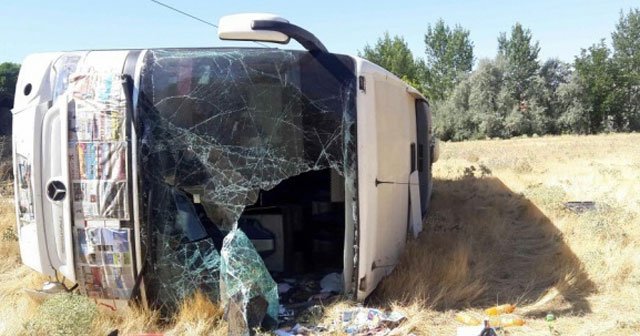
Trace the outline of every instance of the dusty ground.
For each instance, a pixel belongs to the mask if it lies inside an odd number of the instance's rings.
[[[437,335],[454,335],[459,324],[453,318],[461,310],[479,313],[485,307],[498,303],[515,303],[518,307],[516,312],[526,320],[526,326],[507,329],[506,335],[550,335],[544,316],[551,311],[558,318],[554,325],[554,335],[640,335],[640,243],[640,134],[623,135],[573,136],[481,141],[442,144],[442,158],[434,166],[435,186],[431,213],[421,236],[412,242],[396,271],[380,286],[368,304],[377,307],[392,307],[405,313],[409,319],[396,334]],[[55,324],[56,318],[69,319],[69,313],[58,318],[57,310],[84,307],[80,299],[70,303],[37,303],[22,293],[22,288],[36,285],[42,278],[19,264],[17,245],[12,236],[14,221],[11,203],[0,203],[0,323],[0,335],[29,334]],[[199,296],[189,301],[173,323],[161,325],[153,312],[137,309],[124,313],[84,314],[91,318],[83,331],[92,334],[104,334],[118,327],[124,335],[161,330],[167,334],[225,334],[226,326],[220,319],[221,310]],[[569,201],[595,201],[598,209],[577,215],[563,207],[563,203]],[[325,322],[332,320],[349,303],[341,303],[326,310]],[[84,312],[92,309],[77,308]]]

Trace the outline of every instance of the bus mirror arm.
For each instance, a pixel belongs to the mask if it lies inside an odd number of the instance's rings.
[[[286,35],[300,43],[304,48],[311,52],[319,52],[328,53],[328,51],[320,40],[310,32],[296,25],[286,22],[271,20],[253,20],[251,27],[254,30],[263,30],[279,32]]]
[[[263,30],[279,32],[299,42],[304,48],[308,50],[313,57],[334,76],[341,82],[346,84],[355,77],[355,74],[346,67],[335,55],[331,54],[320,40],[310,32],[296,25],[287,22],[272,20],[254,20],[251,25],[252,30]]]

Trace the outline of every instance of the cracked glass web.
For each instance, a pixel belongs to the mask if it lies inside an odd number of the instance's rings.
[[[149,50],[144,60],[138,105],[134,117],[138,143],[138,162],[140,173],[142,240],[146,263],[145,276],[147,295],[155,306],[172,307],[196,289],[201,289],[217,301],[220,294],[219,287],[226,288],[226,298],[238,292],[260,295],[268,301],[268,316],[278,315],[272,305],[278,294],[271,291],[271,278],[248,238],[244,239],[234,230],[245,207],[255,203],[261,190],[269,190],[285,179],[308,171],[332,168],[344,176],[348,190],[356,190],[356,136],[355,79],[352,59],[345,56],[273,49]],[[225,267],[220,277],[221,249]],[[260,279],[257,284],[246,283],[247,279]],[[230,231],[235,233],[228,239],[223,239]],[[348,211],[355,216],[355,208]]]

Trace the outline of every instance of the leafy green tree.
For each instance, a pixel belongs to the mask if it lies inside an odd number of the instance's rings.
[[[616,105],[620,101],[616,94],[617,77],[616,70],[610,56],[610,52],[603,39],[599,44],[595,44],[587,49],[582,49],[580,56],[576,57],[574,65],[578,82],[583,88],[582,102],[589,107],[590,114],[588,120],[588,133],[593,133],[610,130],[615,130],[613,123],[619,110]]]
[[[529,29],[524,29],[520,23],[516,23],[513,27],[509,36],[504,32],[499,35],[498,40],[498,55],[502,57],[506,60],[507,66],[505,77],[507,84],[513,92],[514,97],[517,101],[521,102],[527,99],[527,92],[534,77],[537,73],[539,68],[538,59],[538,54],[540,50],[539,43],[532,41],[532,35]]]
[[[555,120],[550,119],[549,102],[552,93],[546,89],[544,78],[536,74],[530,81],[529,87],[527,89],[527,98],[519,102],[511,101],[516,103],[512,107],[505,120],[505,132],[506,136],[529,135],[536,134],[540,135],[549,133]]]
[[[0,65],[0,134],[9,134],[11,129],[11,115],[10,110],[13,106],[14,97],[18,74],[20,69],[20,64],[6,62],[1,64]]]
[[[616,26],[616,30],[612,34],[613,50],[613,57],[614,65],[618,71],[617,81],[620,98],[620,111],[618,123],[620,123],[623,129],[640,130],[640,9],[632,9],[626,14],[621,11],[619,21]]]
[[[530,30],[517,23],[512,28],[510,33],[500,33],[497,58],[481,60],[473,72],[473,45],[469,40],[469,32],[458,26],[451,30],[442,20],[429,27],[425,39],[427,61],[404,62],[406,72],[396,70],[402,78],[416,86],[422,86],[431,102],[435,132],[441,139],[457,141],[485,137],[510,137],[524,134],[593,133],[605,131],[619,131],[640,130],[640,8],[620,13],[620,18],[612,35],[613,49],[609,50],[603,40],[582,51],[570,65],[553,58],[540,63],[538,59],[539,43],[534,41]],[[387,45],[394,41],[387,36]]]
[[[472,114],[468,113],[469,109],[470,85],[469,81],[465,78],[451,91],[446,100],[436,100],[431,102],[431,109],[433,114],[434,134],[441,139],[446,141],[450,140],[459,141],[472,138],[477,132],[477,123],[473,118]]]
[[[540,69],[539,74],[543,83],[542,93],[540,90],[536,96],[540,99],[538,102],[546,107],[546,117],[549,119],[545,128],[545,133],[557,134],[561,131],[556,121],[564,111],[564,108],[560,105],[558,90],[560,86],[569,82],[572,72],[570,64],[561,61],[555,58],[551,58],[544,62]]]
[[[0,64],[0,100],[8,97],[13,98],[17,81],[18,74],[20,69],[20,65],[14,63],[6,62]]]
[[[480,61],[478,67],[469,77],[470,86],[469,105],[469,114],[473,115],[478,124],[478,128],[477,137],[497,137],[502,136],[505,116],[502,106],[504,97],[501,96],[504,77],[504,71],[503,62],[485,59]]]
[[[432,100],[441,100],[445,98],[456,85],[460,82],[461,76],[471,71],[474,63],[473,49],[474,45],[469,36],[470,32],[457,24],[453,29],[447,26],[441,18],[433,26],[429,25],[426,32],[424,39],[426,47],[426,64],[425,83],[427,94]]]
[[[406,41],[401,36],[395,36],[391,37],[387,31],[384,36],[378,39],[376,43],[373,47],[367,44],[364,48],[363,52],[359,52],[359,56],[379,65],[384,68],[413,85],[419,85],[422,74],[423,63],[419,60],[415,60],[413,55]],[[420,87],[415,88],[420,89]]]
[[[571,73],[571,65],[567,63],[563,62],[556,58],[551,58],[544,62],[539,71],[540,76],[544,79],[545,85],[550,91],[556,91],[560,85],[569,81]]]
[[[586,94],[584,86],[580,82],[577,76],[570,76],[568,83],[561,83],[558,87],[557,91],[558,110],[561,111],[557,120],[556,126],[560,133],[572,133],[585,134],[589,133],[590,127],[590,117],[592,113],[591,108],[585,101]]]

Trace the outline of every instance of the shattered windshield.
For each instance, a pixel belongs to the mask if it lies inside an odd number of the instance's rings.
[[[221,255],[242,254],[247,247],[238,248],[238,240],[230,239],[236,244],[224,245],[222,238],[237,227],[237,222],[245,207],[255,203],[261,190],[269,190],[285,179],[313,170],[332,168],[344,176],[347,188],[353,190],[356,176],[355,127],[355,81],[353,59],[338,55],[313,55],[308,52],[271,49],[191,49],[187,50],[153,50],[146,54],[141,79],[140,94],[135,116],[136,131],[138,135],[138,164],[140,168],[142,240],[146,253],[146,285],[151,298],[161,305],[171,304],[198,288],[215,298],[219,298],[218,278]],[[234,273],[236,264],[223,265],[225,272]],[[239,284],[226,284],[225,288],[236,288]],[[253,287],[264,288],[264,283]]]

